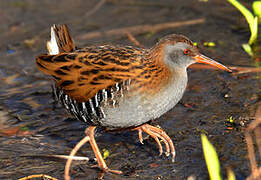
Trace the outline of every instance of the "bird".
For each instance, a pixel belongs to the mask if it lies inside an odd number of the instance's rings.
[[[74,41],[70,35],[67,25],[53,25],[51,28],[51,39],[47,43],[48,53],[39,55],[36,59],[36,64],[39,70],[53,78],[55,82],[54,93],[58,100],[70,114],[87,125],[85,132],[85,142],[89,142],[97,160],[99,168],[104,172],[108,172],[122,174],[122,171],[109,169],[101,154],[95,139],[95,131],[97,127],[110,131],[126,129],[138,132],[139,141],[143,143],[143,133],[147,134],[155,140],[158,146],[160,156],[163,152],[162,141],[165,146],[165,152],[168,157],[170,154],[173,161],[175,156],[174,144],[171,139],[162,128],[150,125],[151,120],[158,118],[171,109],[180,101],[186,89],[188,78],[187,71],[187,67],[195,63],[205,63],[225,71],[232,72],[229,68],[200,53],[197,47],[193,45],[192,41],[183,35],[175,34],[168,35],[162,38],[152,47],[148,49],[130,46],[116,45],[93,45],[81,48],[76,47]],[[68,167],[70,167],[71,159],[69,159],[66,164],[65,177],[69,177]],[[81,145],[71,153],[71,155],[75,154]]]

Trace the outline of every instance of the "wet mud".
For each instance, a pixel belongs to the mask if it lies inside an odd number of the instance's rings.
[[[256,62],[243,51],[241,44],[246,43],[249,37],[248,26],[243,17],[235,8],[225,1],[214,0],[207,2],[196,0],[131,1],[109,0],[93,13],[89,14],[98,1],[71,0],[59,1],[50,0],[38,1],[25,0],[23,1],[11,0],[0,3],[0,93],[0,179],[16,179],[35,174],[46,174],[59,179],[63,179],[65,160],[47,157],[50,155],[68,155],[70,151],[84,135],[85,125],[69,116],[61,106],[55,105],[52,97],[51,88],[52,81],[38,71],[35,65],[35,57],[42,53],[46,53],[46,42],[49,38],[49,31],[52,24],[67,24],[78,46],[87,46],[93,44],[116,44],[133,45],[126,36],[119,36],[115,35],[95,38],[87,40],[82,38],[85,33],[97,31],[104,32],[113,29],[148,24],[155,24],[204,18],[204,23],[167,29],[156,32],[149,31],[135,36],[140,43],[149,48],[160,38],[166,35],[174,33],[185,35],[197,43],[202,53],[226,65],[237,66],[255,66]],[[139,144],[137,132],[124,132],[108,133],[99,131],[96,139],[100,149],[105,149],[109,151],[109,155],[106,159],[107,165],[112,169],[124,170],[125,175],[105,174],[104,179],[187,179],[190,175],[200,179],[208,179],[208,174],[203,155],[200,137],[200,133],[206,133],[218,152],[222,169],[222,175],[226,177],[226,167],[230,166],[236,174],[239,179],[243,179],[250,174],[250,168],[244,136],[244,128],[253,120],[255,111],[260,100],[261,90],[260,73],[250,73],[234,75],[218,70],[188,68],[189,80],[187,89],[180,103],[170,111],[151,123],[160,125],[173,140],[176,148],[176,159],[174,163],[164,155],[159,157],[158,148],[154,140],[150,138],[144,141],[144,145]],[[96,162],[74,162],[71,171],[72,179],[97,179],[100,175],[99,171],[92,167]],[[77,155],[95,158],[88,143],[81,149]],[[205,47],[203,42],[215,42],[215,47]],[[248,7],[252,6],[250,1],[242,1]],[[228,118],[233,118],[233,123],[229,125]]]

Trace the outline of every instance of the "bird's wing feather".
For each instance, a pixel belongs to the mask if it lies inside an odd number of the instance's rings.
[[[72,98],[80,102],[86,101],[93,97],[98,91],[109,87],[126,80],[135,78],[142,73],[145,64],[142,59],[144,51],[130,47],[98,46],[100,47],[90,47],[77,50],[73,52],[65,52],[54,55],[41,55],[37,57],[36,62],[38,68],[47,75],[51,75],[57,82],[58,86],[62,89]]]

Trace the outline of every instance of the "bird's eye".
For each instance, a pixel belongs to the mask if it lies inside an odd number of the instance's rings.
[[[190,52],[192,52],[188,49],[184,49],[183,53],[185,54],[183,55],[189,55]]]

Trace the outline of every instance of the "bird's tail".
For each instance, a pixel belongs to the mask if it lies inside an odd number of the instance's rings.
[[[51,28],[51,37],[50,41],[47,42],[47,48],[50,55],[55,55],[64,52],[71,52],[75,50],[76,48],[75,44],[73,40],[70,35],[68,28],[65,24],[61,25],[53,25]]]
[[[67,26],[65,25],[57,26],[59,25],[53,25],[51,28],[51,39],[47,43],[48,54],[44,54],[40,55],[36,58],[36,64],[39,70],[48,75],[50,75],[54,77],[57,81],[59,80],[59,76],[64,75],[64,73],[59,73],[62,66],[68,65],[68,66],[74,63],[64,57],[66,56],[66,55],[71,53],[72,52],[76,49],[75,44],[70,35]]]

